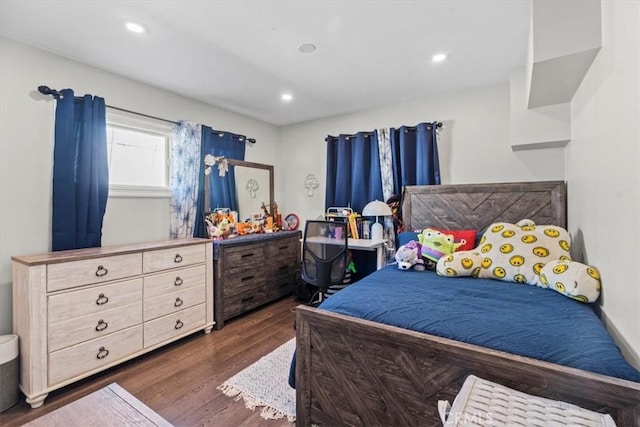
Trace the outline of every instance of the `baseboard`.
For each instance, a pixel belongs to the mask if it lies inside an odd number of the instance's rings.
[[[619,331],[611,320],[607,316],[606,312],[600,307],[598,311],[601,320],[621,351],[626,360],[637,369],[640,370],[640,355],[634,351],[630,344]]]

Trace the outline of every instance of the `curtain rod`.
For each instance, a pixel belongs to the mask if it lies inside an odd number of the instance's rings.
[[[373,135],[376,131],[372,131],[368,132],[358,132],[358,134],[362,134],[365,136],[369,136]],[[441,122],[435,122],[435,125],[438,129],[443,127],[443,123]],[[400,126],[402,127],[413,130],[417,129],[417,126]],[[347,137],[352,137],[358,135],[356,134],[352,134],[348,135],[344,135]],[[328,141],[330,137],[326,137],[324,141]]]
[[[181,123],[174,121],[134,111],[106,104],[105,106],[108,108],[132,114],[140,116],[173,124],[178,125]],[[44,85],[40,85],[42,86],[38,86],[38,91],[45,95],[52,95],[55,99],[59,99],[61,94],[58,90],[52,89]],[[249,138],[245,137],[246,141],[247,141],[253,144],[257,141],[253,138]],[[217,131],[213,130],[216,132],[221,132]]]

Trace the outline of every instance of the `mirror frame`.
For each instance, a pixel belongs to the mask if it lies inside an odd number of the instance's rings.
[[[274,200],[274,166],[266,164],[251,162],[240,160],[235,159],[227,158],[227,164],[235,166],[241,166],[259,169],[267,170],[269,173],[269,211],[273,214]]]

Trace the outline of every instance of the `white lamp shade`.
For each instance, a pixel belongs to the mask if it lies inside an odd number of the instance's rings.
[[[370,202],[364,207],[362,212],[362,216],[387,216],[392,215],[391,208],[387,204],[383,202],[378,200],[373,200],[375,201]]]

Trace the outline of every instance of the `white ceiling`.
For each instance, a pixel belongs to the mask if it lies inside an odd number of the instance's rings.
[[[530,0],[316,1],[178,1],[170,0],[121,1],[0,0],[0,33],[8,38],[34,45],[64,56],[279,126],[366,109],[443,92],[508,81],[510,69],[525,63],[530,11]],[[128,20],[140,23],[148,29],[144,35],[133,34],[123,27]],[[297,47],[303,43],[313,43],[318,47],[314,53],[299,53]],[[431,56],[439,52],[447,52],[450,58],[442,63],[431,63]],[[283,92],[292,93],[294,100],[286,104],[279,99]]]

